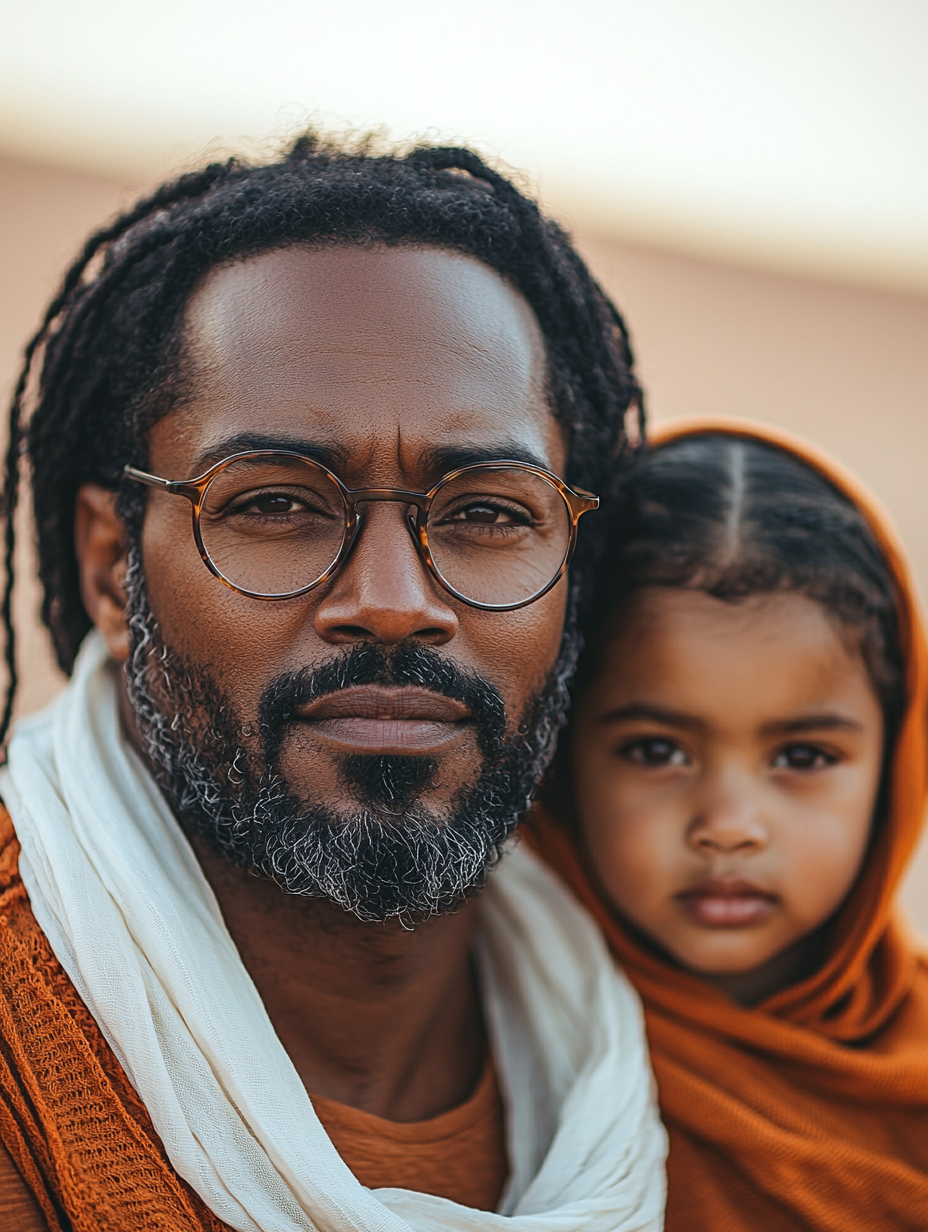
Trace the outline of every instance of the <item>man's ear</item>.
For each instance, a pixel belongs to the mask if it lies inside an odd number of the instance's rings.
[[[116,513],[116,493],[97,484],[85,484],[78,489],[75,511],[75,547],[79,570],[82,600],[93,623],[102,634],[112,655],[117,662],[123,663],[129,658],[129,635],[125,612],[127,596],[124,586],[127,563],[127,548],[123,523]]]

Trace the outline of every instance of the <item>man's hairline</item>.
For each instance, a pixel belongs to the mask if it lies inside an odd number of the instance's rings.
[[[565,476],[570,470],[572,447],[572,433],[559,412],[553,390],[551,353],[540,319],[524,294],[506,275],[476,255],[450,245],[411,239],[392,244],[377,239],[367,244],[360,240],[333,238],[329,240],[291,240],[247,252],[235,253],[218,261],[203,272],[186,294],[173,327],[165,338],[164,354],[167,364],[160,374],[157,388],[150,391],[153,414],[143,415],[139,444],[144,444],[142,464],[148,464],[150,435],[155,425],[172,413],[194,402],[197,394],[173,396],[163,405],[160,397],[172,377],[182,389],[185,384],[192,386],[199,378],[196,357],[190,344],[189,311],[195,296],[203,290],[208,280],[222,271],[272,253],[296,249],[312,251],[328,248],[353,248],[362,251],[389,251],[395,249],[442,252],[477,264],[492,273],[525,304],[537,327],[543,350],[543,368],[540,398],[563,437],[565,449]],[[518,450],[511,460],[546,466],[543,460],[517,456]]]

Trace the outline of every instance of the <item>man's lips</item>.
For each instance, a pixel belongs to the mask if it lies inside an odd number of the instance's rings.
[[[702,926],[720,928],[743,927],[760,923],[771,914],[779,901],[777,896],[766,891],[752,882],[741,878],[708,878],[675,895],[676,900],[691,919]]]
[[[457,738],[470,721],[470,712],[462,703],[429,690],[415,687],[354,686],[324,696],[294,712],[293,718],[307,725],[315,736],[353,751],[371,754],[425,754]]]

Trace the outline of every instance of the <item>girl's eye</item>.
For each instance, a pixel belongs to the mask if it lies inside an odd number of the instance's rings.
[[[832,754],[818,746],[806,744],[793,744],[787,746],[779,751],[774,758],[772,763],[774,767],[803,772],[816,771],[824,769],[835,764],[838,759]]]
[[[649,767],[683,766],[689,764],[688,755],[674,742],[665,738],[653,737],[651,738],[639,739],[623,746],[621,750],[621,755],[634,764]]]

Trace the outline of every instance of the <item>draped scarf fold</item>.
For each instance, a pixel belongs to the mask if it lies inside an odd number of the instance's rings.
[[[491,876],[483,898],[478,953],[488,1029],[507,1115],[511,1173],[499,1214],[469,1209],[446,1199],[399,1189],[367,1190],[356,1180],[329,1140],[225,927],[217,903],[185,837],[147,770],[124,738],[119,721],[118,672],[96,633],[87,637],[69,687],[51,707],[18,726],[0,783],[21,847],[19,867],[35,918],[138,1095],[176,1172],[217,1218],[241,1232],[462,1232],[497,1228],[520,1232],[660,1232],[663,1208],[665,1136],[657,1115],[638,998],[614,965],[593,922],[537,859],[524,849],[514,850]]]
[[[913,580],[887,515],[855,479],[818,451],[785,434],[733,419],[687,423],[656,435],[655,443],[696,432],[723,432],[766,441],[797,455],[843,491],[863,511],[885,555],[897,587],[899,623],[906,668],[907,707],[893,753],[887,816],[878,819],[871,850],[858,881],[836,917],[826,958],[818,972],[753,1008],[739,1007],[701,980],[644,950],[598,895],[571,833],[539,812],[531,825],[531,842],[600,922],[612,951],[642,996],[662,1113],[669,1132],[667,1232],[911,1232],[928,1228],[928,964],[894,906],[899,882],[916,846],[925,813],[928,766],[928,661]]]

